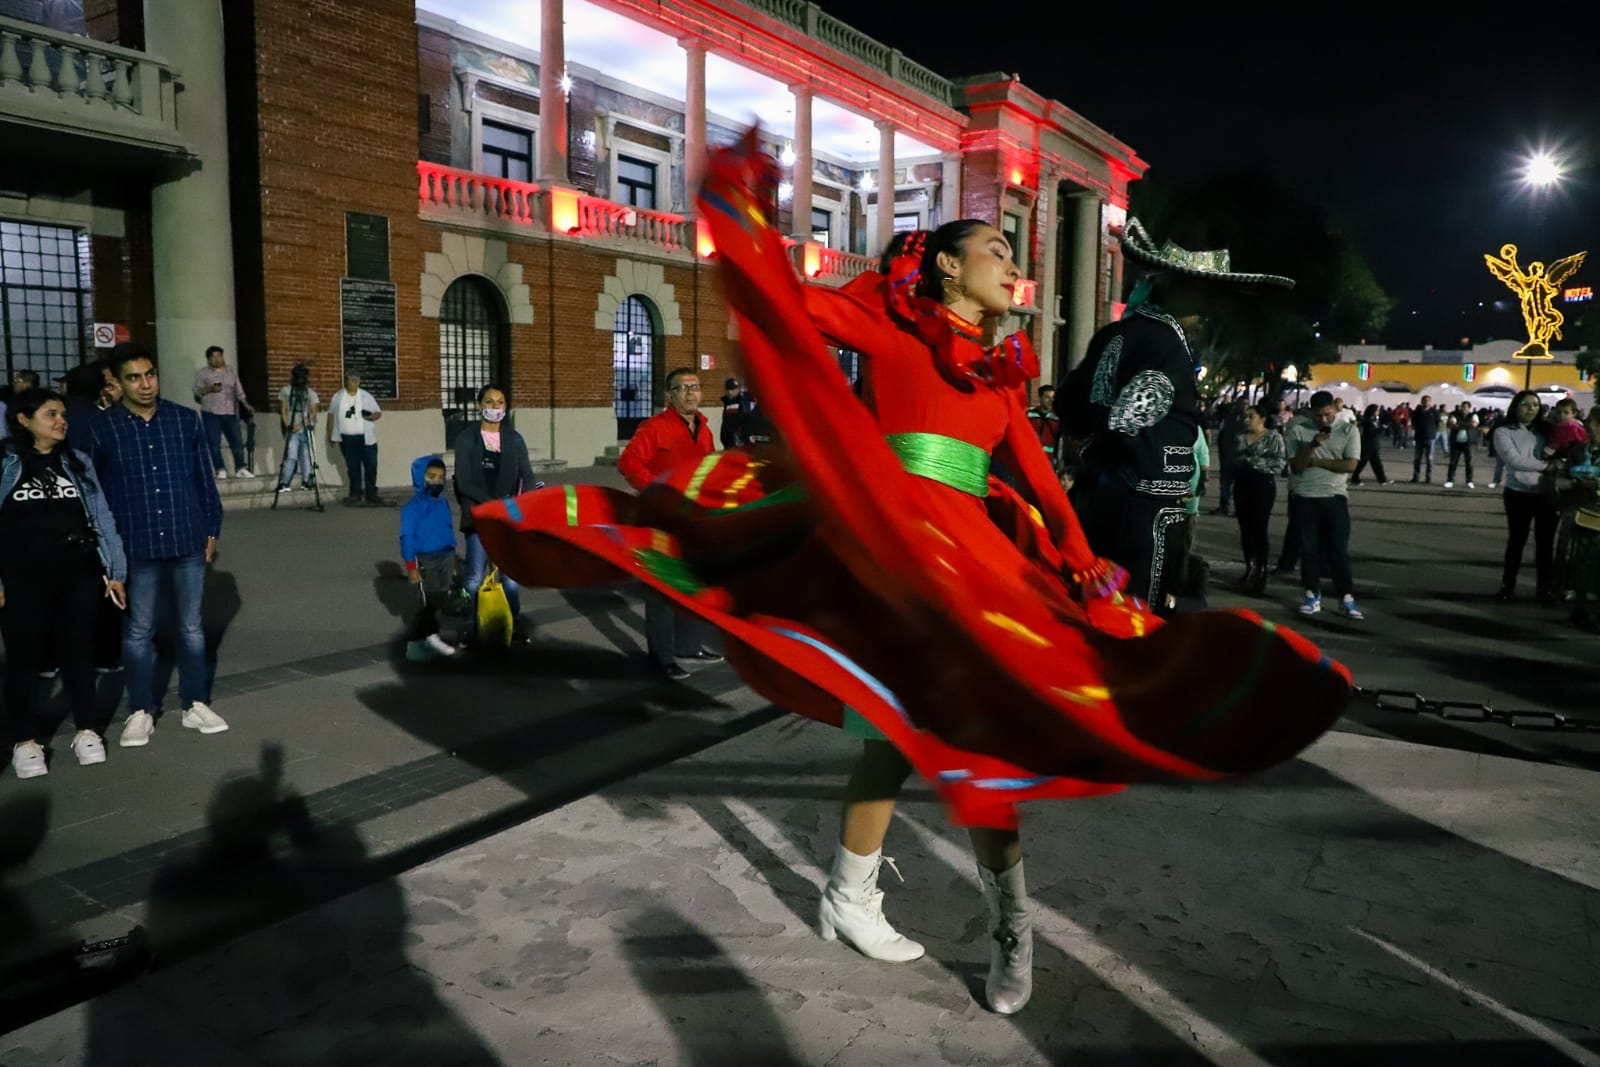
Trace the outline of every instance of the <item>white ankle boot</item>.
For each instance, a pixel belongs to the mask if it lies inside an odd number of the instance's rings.
[[[993,872],[979,865],[981,889],[989,914],[991,939],[990,950],[990,967],[985,988],[991,1010],[1002,1015],[1011,1015],[1021,1010],[1031,996],[1033,947],[1031,921],[1027,909],[1023,865],[1020,861],[1004,872]]]
[[[923,946],[900,935],[885,919],[882,909],[883,892],[877,888],[878,872],[883,859],[881,849],[866,856],[854,854],[840,844],[829,880],[823,891],[820,909],[820,932],[825,942],[841,938],[869,958],[892,962],[905,962],[921,958],[925,951]]]

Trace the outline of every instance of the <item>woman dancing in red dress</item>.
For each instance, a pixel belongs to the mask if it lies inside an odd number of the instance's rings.
[[[887,266],[837,291],[802,286],[768,217],[775,171],[750,138],[714,156],[699,203],[721,258],[720,275],[742,340],[748,377],[784,444],[780,453],[720,452],[667,475],[636,497],[590,485],[549,489],[476,510],[479,535],[503,570],[525,584],[572,586],[634,577],[718,626],[740,676],[775,704],[871,737],[846,792],[840,845],[821,907],[824,937],[842,936],[870,957],[905,961],[923,953],[884,921],[876,876],[896,794],[912,768],[934,785],[958,823],[971,827],[993,935],[987,994],[991,1009],[1014,1013],[1031,994],[1031,946],[1015,808],[1021,801],[1099,795],[1138,781],[1218,778],[1260,770],[1289,758],[1331,726],[1349,695],[1349,674],[1302,638],[1247,612],[1209,612],[1163,621],[1117,590],[1123,575],[1093,555],[1025,415],[1025,388],[1039,368],[1021,334],[986,349],[975,321],[1005,311],[1019,274],[1003,235],[983,222],[960,221],[910,242]],[[858,401],[826,348],[827,339],[865,355],[865,387]],[[989,475],[991,454],[1004,462],[1018,490]],[[1275,694],[1296,692],[1296,712],[1287,715]]]

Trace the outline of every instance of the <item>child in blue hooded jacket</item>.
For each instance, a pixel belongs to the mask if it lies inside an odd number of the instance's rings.
[[[412,465],[412,480],[416,494],[402,509],[400,517],[400,548],[410,584],[419,587],[422,603],[412,623],[406,653],[407,659],[416,662],[455,655],[457,650],[439,634],[438,608],[449,592],[456,568],[456,543],[449,502],[442,496],[446,482],[446,468],[442,457],[431,455],[417,458]]]

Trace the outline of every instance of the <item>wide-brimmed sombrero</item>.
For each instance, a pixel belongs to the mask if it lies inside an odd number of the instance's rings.
[[[1120,236],[1122,250],[1128,257],[1153,270],[1168,271],[1188,277],[1239,287],[1273,286],[1292,289],[1296,284],[1293,279],[1277,275],[1236,272],[1232,270],[1230,252],[1226,249],[1193,251],[1185,249],[1169,239],[1159,250],[1138,219],[1129,217]]]

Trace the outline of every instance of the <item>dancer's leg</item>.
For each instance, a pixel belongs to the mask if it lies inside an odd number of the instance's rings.
[[[1032,932],[1023,869],[1020,838],[1017,830],[999,830],[974,827],[969,832],[979,865],[980,886],[988,911],[990,939],[990,967],[984,988],[990,1009],[1006,1016],[1020,1011],[1032,994]]]
[[[867,739],[858,765],[846,788],[841,819],[841,837],[830,876],[822,895],[819,924],[824,940],[842,938],[870,958],[900,963],[922,957],[923,946],[898,934],[882,914],[882,891],[877,888],[879,869],[883,861],[882,848],[897,796],[912,767],[887,740]]]
[[[860,857],[870,855],[881,848],[893,815],[896,800],[912,766],[890,742],[878,740],[866,740],[863,745],[862,757],[846,787],[841,818],[841,844]]]

